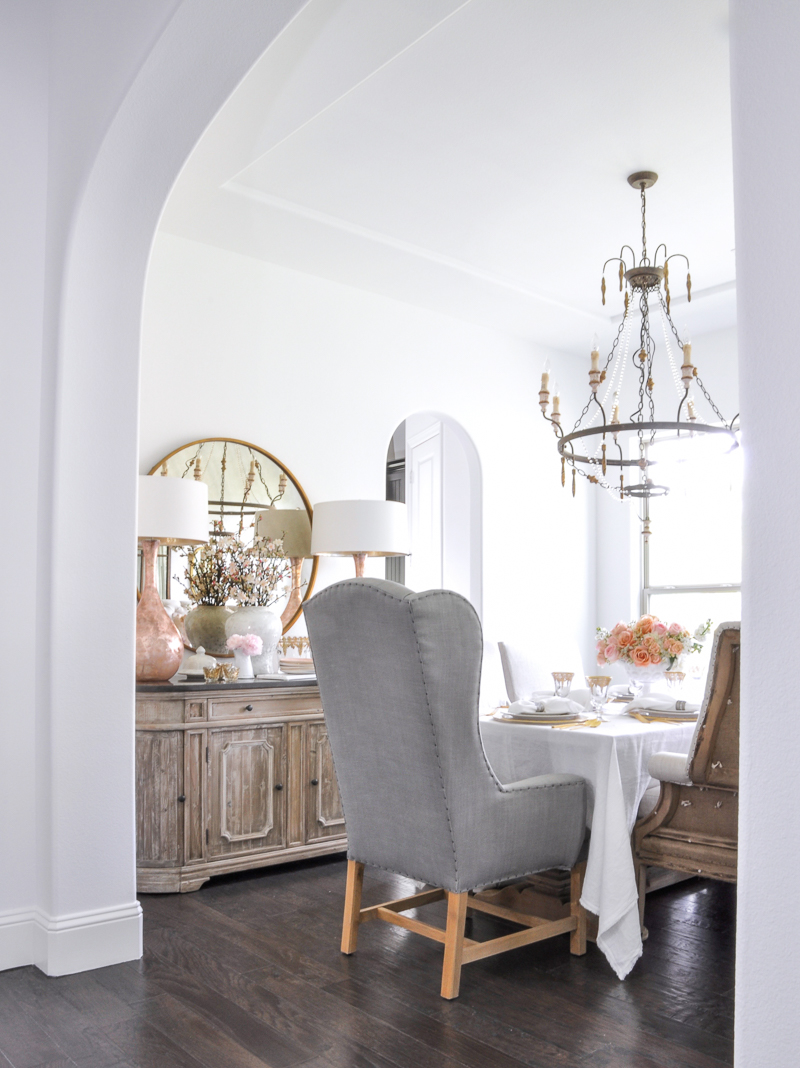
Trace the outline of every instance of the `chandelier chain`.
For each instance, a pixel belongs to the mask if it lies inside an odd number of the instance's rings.
[[[641,185],[641,205],[642,227],[642,263],[650,263],[647,256],[646,235],[646,201],[645,186],[643,182]]]
[[[694,379],[710,406],[719,420],[725,425],[729,425],[703,384],[702,379],[695,373]],[[676,328],[670,316],[666,314],[666,320],[669,324],[681,350],[683,349],[683,344],[679,336]],[[659,290],[659,297],[662,307],[666,313],[666,308],[663,296]]]

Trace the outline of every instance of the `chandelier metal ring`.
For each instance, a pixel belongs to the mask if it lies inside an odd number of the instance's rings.
[[[557,446],[559,454],[572,461],[594,465],[602,465],[602,459],[598,457],[578,454],[571,449],[571,443],[577,439],[596,437],[618,434],[633,433],[638,437],[642,435],[646,436],[648,431],[673,430],[691,435],[703,433],[727,434],[732,440],[733,444],[737,444],[735,432],[727,426],[694,422],[657,421],[645,423],[637,422],[613,424],[613,432],[609,431],[607,426],[591,427],[565,434],[559,438]],[[657,464],[657,460],[644,460],[607,457],[606,466],[648,468]],[[620,449],[619,443],[615,440],[614,445]]]

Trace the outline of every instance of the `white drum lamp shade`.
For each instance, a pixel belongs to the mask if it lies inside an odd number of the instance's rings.
[[[312,555],[311,548],[311,522],[305,509],[270,508],[256,513],[255,520],[255,536],[271,540],[283,539],[283,552],[290,558],[308,558]]]
[[[138,521],[137,531],[139,540],[157,539],[164,545],[198,545],[209,541],[208,488],[206,484],[198,481],[158,476],[139,476]]]
[[[393,501],[371,500],[324,501],[315,505],[312,529],[311,555],[358,556],[384,556],[405,555],[409,553],[408,523],[405,504]]]

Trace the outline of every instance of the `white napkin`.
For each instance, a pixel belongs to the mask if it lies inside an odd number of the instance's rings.
[[[542,716],[550,716],[584,712],[584,706],[568,698],[562,698],[551,696],[537,701],[524,699],[511,703],[509,707],[509,715],[526,715],[532,718],[537,715]],[[544,705],[544,710],[539,706]]]
[[[653,712],[674,713],[697,713],[700,709],[700,705],[678,700],[664,696],[654,696],[635,699],[631,704],[631,711],[637,710]]]

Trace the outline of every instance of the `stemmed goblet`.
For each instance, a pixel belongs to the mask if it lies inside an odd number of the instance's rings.
[[[596,717],[605,722],[605,718],[602,712],[602,706],[606,703],[608,696],[608,691],[611,681],[611,677],[607,676],[587,676],[587,683],[590,689],[591,699],[591,708]]]

